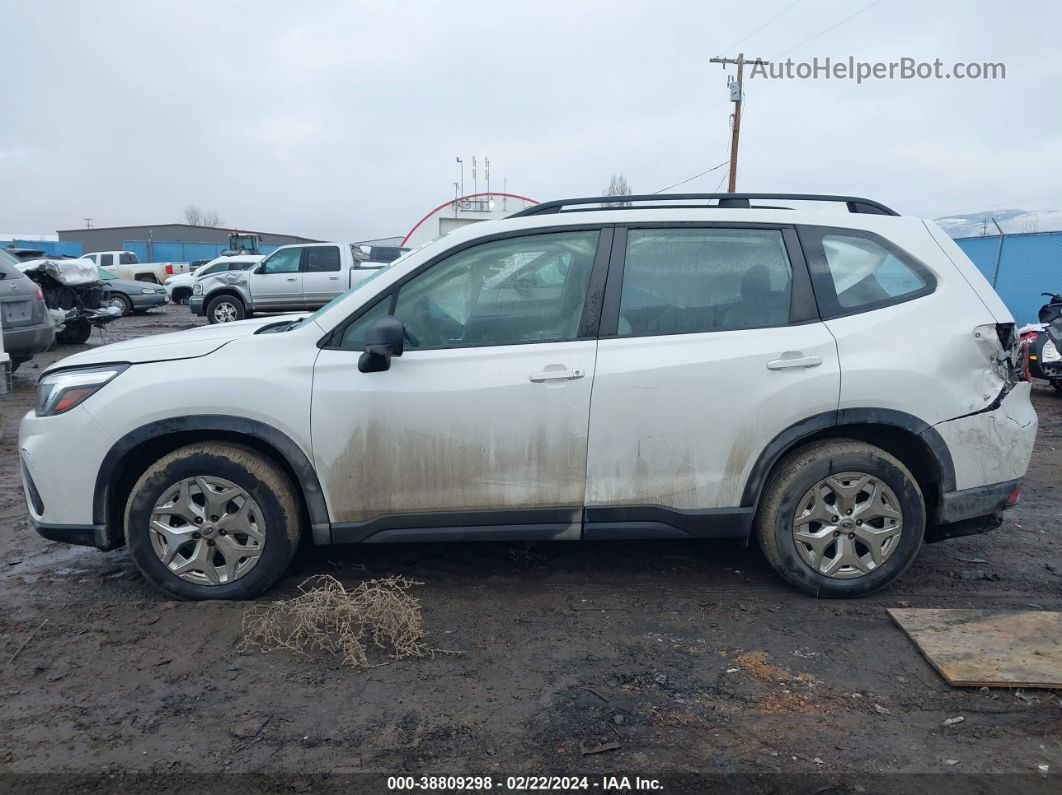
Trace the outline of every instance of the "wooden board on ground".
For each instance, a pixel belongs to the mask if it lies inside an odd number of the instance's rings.
[[[1062,688],[1062,612],[952,609],[889,608],[888,613],[950,685],[963,686]]]

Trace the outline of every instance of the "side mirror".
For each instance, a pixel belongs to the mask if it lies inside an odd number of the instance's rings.
[[[376,319],[365,331],[364,342],[364,352],[359,359],[358,369],[364,373],[385,371],[389,369],[391,356],[402,356],[405,330],[402,321],[390,315]]]

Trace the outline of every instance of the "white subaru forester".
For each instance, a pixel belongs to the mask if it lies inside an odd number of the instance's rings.
[[[110,550],[126,545],[146,579],[172,595],[193,599],[244,599],[260,593],[281,578],[304,536],[319,544],[488,539],[755,538],[781,577],[807,593],[835,597],[867,595],[899,577],[925,541],[993,529],[1018,495],[1038,426],[1020,366],[1013,317],[970,261],[939,227],[862,198],[776,194],[685,195],[549,201],[502,220],[465,226],[408,255],[310,316],[250,319],[98,347],[55,363],[40,379],[37,406],[21,421],[20,450],[30,516],[43,537]]]

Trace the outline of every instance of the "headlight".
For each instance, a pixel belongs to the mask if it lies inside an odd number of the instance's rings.
[[[41,417],[60,414],[70,410],[83,402],[129,367],[127,363],[61,371],[46,375],[39,380],[36,407],[36,414]]]
[[[1047,340],[1043,346],[1041,356],[1042,361],[1047,362],[1053,362],[1062,360],[1062,356],[1057,349],[1053,341]]]
[[[193,294],[203,294],[203,285],[198,282],[193,285]]]

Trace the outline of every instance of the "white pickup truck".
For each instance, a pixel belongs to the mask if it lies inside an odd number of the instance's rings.
[[[162,284],[172,275],[189,272],[189,263],[175,262],[159,262],[141,263],[135,253],[124,251],[104,251],[85,254],[81,258],[92,260],[97,265],[105,268],[122,279],[151,282]]]
[[[317,309],[386,267],[386,263],[368,262],[361,248],[352,243],[297,244],[280,247],[250,270],[217,273],[195,280],[189,306],[193,313],[206,317],[210,323],[221,323],[244,319],[256,312],[287,312]]]

